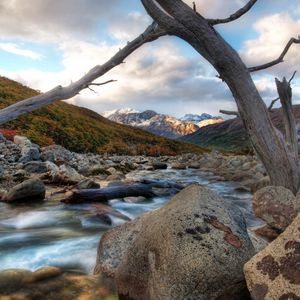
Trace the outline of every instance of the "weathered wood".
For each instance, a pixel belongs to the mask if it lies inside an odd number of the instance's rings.
[[[291,46],[295,43],[295,44],[299,44],[300,42],[300,36],[298,39],[294,38],[291,38],[288,42],[284,49],[277,59],[274,60],[268,63],[263,64],[261,65],[248,68],[248,69],[250,72],[254,72],[266,69],[283,62],[284,60],[285,55],[287,54]]]
[[[298,144],[297,140],[296,123],[292,103],[292,90],[289,82],[284,77],[282,81],[276,78],[275,80],[282,108],[284,125],[285,127],[285,139],[287,144],[291,150],[294,155],[295,162],[298,166]]]
[[[246,5],[227,18],[221,19],[207,19],[208,23],[212,25],[222,24],[231,22],[236,20],[248,12],[254,5],[257,1],[258,0],[250,0],[250,1],[246,3]]]
[[[221,114],[232,115],[239,117],[239,113],[236,111],[231,111],[223,110],[219,110],[219,111]]]
[[[145,184],[132,184],[134,185],[122,186],[116,186],[99,189],[93,189],[77,190],[66,193],[66,196],[60,201],[68,204],[89,203],[96,202],[100,202],[105,203],[110,200],[115,199],[127,197],[133,197],[142,196],[146,198],[151,198],[155,196],[155,194],[152,190],[152,186]]]
[[[58,86],[51,90],[43,94],[26,99],[1,110],[0,111],[0,124],[3,124],[14,119],[23,114],[33,111],[56,101],[68,99],[77,95],[82,90],[88,88],[93,85],[103,85],[92,82],[102,76],[115,67],[123,62],[125,58],[129,56],[133,52],[144,44],[153,41],[167,33],[156,25],[158,24],[152,23],[142,34],[132,41],[130,42],[110,59],[102,65],[95,66],[85,75],[82,78],[66,87]],[[105,83],[112,82],[111,80]]]
[[[296,193],[298,189],[299,183],[298,169],[294,162],[293,155],[286,145],[283,137],[277,129],[272,124],[267,108],[260,95],[252,79],[249,71],[238,54],[220,35],[211,25],[207,20],[197,13],[181,0],[142,0],[144,6],[153,19],[158,23],[160,27],[166,30],[169,34],[177,36],[183,39],[187,42],[207,60],[218,72],[221,79],[225,81],[231,91],[233,96],[236,101],[239,113],[244,123],[256,152],[263,163],[270,177],[272,184],[286,187]]]

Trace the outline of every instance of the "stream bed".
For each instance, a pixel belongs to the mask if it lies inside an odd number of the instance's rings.
[[[95,217],[95,208],[94,204],[66,205],[54,200],[38,204],[17,206],[12,206],[0,202],[0,269],[19,268],[34,270],[47,265],[81,269],[87,273],[91,273],[95,265],[97,248],[100,238],[107,229],[125,223],[123,219],[111,215],[112,227],[108,225],[100,219]],[[213,174],[191,169],[183,170],[166,169],[168,170],[144,171],[135,171],[126,175],[129,180],[139,180],[143,179],[172,181],[183,184],[198,183],[212,189],[225,199],[240,207],[246,219],[248,228],[263,224],[253,214],[251,206],[251,194],[246,192],[239,192],[234,189],[240,185],[236,183],[219,181]],[[160,207],[170,199],[170,197],[157,197],[140,203],[127,203],[117,199],[110,201],[110,206],[132,219],[146,212]]]

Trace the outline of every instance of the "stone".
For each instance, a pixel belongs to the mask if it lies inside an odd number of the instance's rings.
[[[36,174],[46,173],[48,170],[47,164],[45,162],[37,161],[31,161],[27,163],[26,163],[23,168],[27,173],[38,173]]]
[[[46,190],[44,183],[39,179],[34,178],[32,179],[26,180],[10,189],[7,194],[3,197],[3,201],[11,203],[23,202],[40,201],[44,200],[45,196]]]
[[[259,190],[254,194],[253,199],[253,209],[256,216],[264,220],[267,224],[273,228],[283,231],[293,220],[300,211],[300,204],[295,197],[291,191],[283,187],[279,186],[268,186]]]
[[[75,188],[80,189],[99,189],[101,184],[97,183],[91,179],[86,178],[88,179],[84,179],[80,181],[80,182],[76,184]]]
[[[167,169],[168,165],[166,163],[160,162],[154,162],[153,161],[152,166],[154,169],[155,170],[163,169]]]
[[[245,264],[244,269],[247,284],[253,300],[260,300],[264,299],[269,300],[277,299],[281,300],[300,299],[300,225],[300,213],[281,235],[263,250],[253,257],[250,261]]]
[[[125,202],[130,203],[138,203],[143,202],[147,199],[146,198],[142,196],[139,196],[135,197],[125,197],[124,200]]]
[[[103,279],[96,276],[86,275],[79,271],[64,271],[56,267],[45,267],[32,272],[27,270],[17,269],[13,269],[0,271],[0,300],[23,300],[36,299],[59,300],[57,299],[70,300],[78,299],[85,300],[117,300],[118,298],[111,283],[108,279]]]
[[[177,170],[185,170],[186,169],[186,165],[185,165],[181,163],[175,163],[171,165],[171,168]]]
[[[14,137],[14,143],[22,148],[25,147],[30,147],[32,144],[30,140],[26,137],[21,136],[17,135],[15,136]]]
[[[264,225],[264,226],[256,228],[254,231],[255,234],[257,235],[265,238],[270,242],[274,240],[279,236],[280,232],[280,231],[273,228],[268,225]]]
[[[52,146],[43,147],[41,150],[41,159],[44,161],[50,161],[54,163],[59,165],[67,163],[71,161],[73,157],[72,152],[71,152],[63,147],[58,145],[50,145]]]
[[[22,155],[20,159],[19,158],[19,162],[24,162],[35,161],[40,159],[40,153],[38,148],[34,147],[33,147],[26,146],[21,149],[21,155]]]
[[[81,175],[73,168],[67,165],[63,164],[55,171],[51,171],[47,174],[46,178],[47,177],[51,183],[64,184],[76,184],[85,179],[85,177]]]
[[[177,299],[225,299],[249,299],[243,273],[243,266],[255,253],[247,231],[244,218],[240,210],[227,203],[215,193],[198,185],[191,185],[172,198],[164,207],[145,214],[139,218],[108,231],[103,236],[99,244],[95,274],[101,273],[114,278],[119,294],[130,299],[162,299],[166,300]]]

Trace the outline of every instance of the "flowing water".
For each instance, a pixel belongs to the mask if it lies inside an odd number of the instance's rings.
[[[0,269],[19,268],[34,270],[43,266],[50,265],[68,268],[79,268],[87,272],[92,272],[95,262],[98,242],[105,231],[111,227],[95,216],[95,209],[92,204],[74,205],[65,205],[53,199],[44,203],[22,206],[12,206],[0,202]],[[214,175],[196,170],[168,170],[157,171],[138,171],[130,173],[127,177],[134,180],[145,179],[165,180],[185,184],[196,182],[206,186],[217,192],[227,201],[231,202],[240,207],[244,214],[249,227],[260,225],[260,221],[254,217],[251,207],[251,194],[234,191],[238,184],[230,182],[219,182]],[[120,200],[113,200],[109,203],[113,208],[132,219],[148,211],[161,207],[171,197],[157,197],[140,203],[126,203]],[[112,227],[126,222],[124,220],[110,215],[113,222]]]

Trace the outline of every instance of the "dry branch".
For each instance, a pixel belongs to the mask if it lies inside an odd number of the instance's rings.
[[[210,25],[214,25],[228,23],[236,20],[248,12],[254,5],[257,1],[258,0],[250,0],[246,5],[227,18],[221,19],[207,19],[207,20]]]
[[[229,115],[234,115],[238,117],[239,117],[239,113],[236,111],[230,111],[224,110],[220,110],[218,111],[222,114]]]
[[[86,74],[82,78],[66,87],[58,86],[51,90],[43,94],[23,100],[10,106],[0,110],[0,124],[3,124],[14,119],[23,114],[33,111],[56,101],[68,99],[77,95],[82,90],[88,88],[92,85],[103,85],[92,82],[123,62],[124,59],[141,46],[146,43],[153,41],[167,33],[156,24],[152,23],[142,34],[132,41],[130,42],[103,65],[97,65]],[[105,83],[112,82],[113,81],[109,81]]]
[[[261,70],[266,69],[273,66],[278,64],[284,62],[284,58],[287,53],[292,45],[293,44],[299,44],[300,42],[300,37],[299,36],[297,40],[296,38],[291,38],[285,47],[283,51],[278,58],[268,63],[253,67],[248,68],[249,71],[251,72],[255,72]]]

